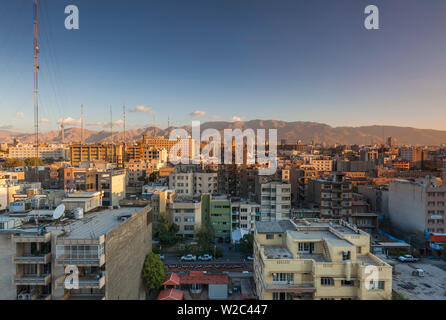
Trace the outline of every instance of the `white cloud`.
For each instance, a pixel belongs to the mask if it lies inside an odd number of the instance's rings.
[[[49,120],[45,118],[41,118],[40,121],[42,123],[49,123],[50,121]]]
[[[137,106],[133,109],[130,109],[127,111],[132,112],[142,112],[144,113],[155,114],[155,112],[152,108],[140,105],[141,106]]]
[[[198,110],[195,111],[190,113],[190,117],[191,116],[195,118],[196,117],[200,117],[205,115],[206,113],[206,112]]]
[[[209,118],[212,120],[216,120],[222,118],[220,116],[216,115],[211,115]]]
[[[110,122],[95,122],[93,123],[88,123],[87,126],[99,127],[106,128],[111,128]],[[113,121],[113,126],[116,127],[114,126],[122,127],[124,123],[125,122],[121,119],[119,120]]]
[[[231,120],[234,121],[238,122],[236,121],[242,121],[242,118],[237,116],[232,116]]]
[[[59,118],[57,122],[59,124],[65,123],[64,124],[64,125],[79,126],[81,125],[81,118],[77,119],[71,118],[72,117],[68,117],[66,118]]]
[[[24,118],[24,113],[22,112],[17,112],[16,115],[16,117],[23,118]]]

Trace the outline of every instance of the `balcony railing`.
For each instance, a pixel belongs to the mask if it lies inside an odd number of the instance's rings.
[[[12,261],[16,264],[46,264],[50,262],[51,258],[51,253],[46,253],[48,254],[38,255],[39,256],[30,255],[14,256]]]
[[[12,240],[16,243],[45,243],[50,241],[51,239],[51,233],[46,233],[41,235],[35,234],[25,234],[13,235]]]
[[[16,275],[14,279],[14,283],[17,285],[48,285],[51,279],[51,275],[49,274],[43,274],[39,275],[35,274],[25,274],[21,275]]]
[[[96,276],[90,275],[92,276],[83,276],[78,278],[78,285],[79,289],[89,288],[94,289],[100,289],[104,287],[105,283],[105,277],[104,275],[100,276],[100,275]],[[66,275],[64,275],[57,279],[56,284],[59,288],[64,288]]]
[[[267,283],[264,279],[264,288],[267,290],[283,291],[312,292],[316,290],[315,286],[313,281],[305,281],[295,282],[291,281],[291,282],[274,281],[271,283]]]
[[[61,265],[63,266],[68,265],[89,266],[102,266],[105,262],[105,256],[104,254],[100,256],[83,257],[79,258],[76,258],[63,255],[59,256],[56,260],[56,264],[60,266]]]

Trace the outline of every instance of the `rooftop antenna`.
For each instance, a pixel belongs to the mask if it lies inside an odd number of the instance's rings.
[[[81,104],[81,145],[85,144],[84,143],[84,139],[83,135],[84,131],[84,117],[83,108],[83,104]]]
[[[64,131],[64,119],[62,119],[61,128],[61,132],[62,144],[65,144]]]
[[[124,103],[123,108],[123,141],[125,145],[126,142],[126,108]]]
[[[113,129],[112,114],[112,108],[110,104],[110,120],[111,136],[111,141],[113,144],[114,139],[113,141]]]
[[[39,69],[38,58],[39,51],[38,42],[37,15],[37,0],[33,0],[33,50],[34,58],[33,56],[34,64],[34,119],[36,144],[35,165],[36,180],[39,182],[38,170],[39,146],[39,118],[38,114],[39,110],[38,91],[38,73]],[[37,206],[37,211],[36,224],[38,224],[39,212]]]

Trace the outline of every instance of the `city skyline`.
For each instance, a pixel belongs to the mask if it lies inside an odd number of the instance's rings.
[[[109,109],[112,105],[114,125],[118,128],[122,123],[122,105],[127,107],[127,129],[133,129],[150,126],[154,123],[165,128],[169,117],[172,126],[190,125],[192,120],[209,121],[265,120],[312,121],[335,126],[391,125],[446,130],[442,119],[446,114],[443,107],[446,96],[441,84],[446,78],[446,69],[441,60],[446,50],[440,34],[446,24],[440,13],[446,5],[439,1],[433,1],[431,6],[425,7],[418,1],[376,1],[380,14],[380,30],[367,30],[363,27],[365,2],[347,1],[309,3],[284,1],[274,5],[263,1],[239,3],[233,1],[208,3],[201,1],[182,3],[174,1],[161,3],[144,2],[127,8],[124,3],[107,4],[98,0],[93,4],[86,1],[75,2],[80,12],[80,30],[64,29],[64,8],[70,1],[53,2],[41,0],[39,4],[40,82],[40,115],[42,132],[57,130],[62,118],[68,126],[79,126],[80,105],[84,104],[87,129],[106,130],[109,125]],[[6,113],[0,124],[0,129],[31,133],[33,120],[32,67],[32,12],[30,2],[24,1],[5,1],[0,24],[0,35],[4,48],[0,54],[0,70],[3,75],[0,80],[0,106]]]

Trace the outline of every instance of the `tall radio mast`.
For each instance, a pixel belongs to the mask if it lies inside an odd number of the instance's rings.
[[[36,177],[37,175],[37,170],[39,154],[39,118],[38,113],[39,109],[38,96],[38,73],[39,69],[38,58],[39,50],[37,38],[38,37],[37,24],[37,0],[33,0],[33,43],[34,65],[34,120],[36,144],[36,157],[35,161],[36,169]]]

